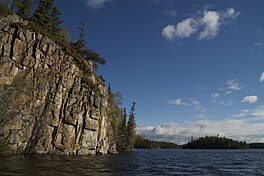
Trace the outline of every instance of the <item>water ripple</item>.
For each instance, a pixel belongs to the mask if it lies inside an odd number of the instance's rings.
[[[58,176],[91,175],[113,176],[132,175],[148,176],[149,175],[179,175],[183,176],[208,175],[224,175],[222,176],[231,175],[264,175],[264,150],[136,150],[129,153],[122,153],[117,155],[91,156],[52,156],[48,155],[36,156],[23,156],[1,157],[0,160],[0,176],[6,176],[21,175]]]

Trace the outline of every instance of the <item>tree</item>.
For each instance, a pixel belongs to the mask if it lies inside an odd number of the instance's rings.
[[[22,18],[28,20],[30,16],[30,14],[32,7],[32,0],[23,0],[18,4],[17,5],[17,15],[18,15]]]
[[[112,94],[111,86],[109,83],[108,90],[108,112],[107,110],[108,116],[108,120],[109,124],[108,133],[109,143],[111,152],[116,150],[116,146],[119,140],[120,140],[119,135],[119,126],[122,116],[121,110],[115,102],[117,98],[113,92]],[[120,101],[122,100],[117,100]]]
[[[80,32],[79,36],[76,42],[71,43],[72,50],[73,49],[82,56],[85,60],[90,61],[93,63],[93,68],[96,70],[98,68],[98,64],[105,65],[106,62],[104,58],[99,55],[99,54],[92,50],[87,47],[86,40],[85,41],[86,34],[84,30],[85,26],[85,22],[83,19],[80,23],[80,28],[79,26]]]
[[[69,32],[65,29],[60,26],[64,23],[63,22],[59,17],[61,14],[58,8],[54,6],[54,0],[40,0],[39,5],[31,18],[32,22],[37,25],[38,29],[41,29],[41,32],[48,35],[48,37],[52,38],[57,42],[61,44],[66,45],[70,37]]]
[[[136,130],[135,114],[135,102],[133,102],[132,106],[129,113],[129,117],[127,125],[127,137],[125,150],[128,151],[132,150],[134,146],[135,140],[136,132],[135,128]]]
[[[41,26],[43,29],[48,30],[50,25],[52,24],[50,24],[52,20],[51,19],[51,12],[53,8],[53,6],[54,0],[41,0],[38,7],[34,13],[31,19],[34,22]]]
[[[127,137],[126,132],[127,128],[126,124],[127,118],[126,108],[124,108],[122,113],[122,117],[119,124],[118,138],[117,143],[117,150],[120,151],[124,151],[126,146],[126,135]]]
[[[53,7],[50,14],[50,20],[51,20],[50,22],[49,29],[53,35],[57,35],[61,30],[61,28],[60,27],[63,22],[64,21],[60,20],[59,15],[60,17],[61,13],[58,9],[57,7]]]

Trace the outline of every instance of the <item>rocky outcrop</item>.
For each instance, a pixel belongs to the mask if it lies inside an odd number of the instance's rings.
[[[27,22],[21,20],[15,16],[8,16],[0,20],[0,155],[7,154],[49,154],[72,155],[81,155],[101,153],[106,154],[109,147],[107,136],[107,93],[106,88],[103,83],[92,74],[90,76],[90,84],[82,80],[82,75],[86,74],[79,68],[75,62],[75,58],[70,55],[66,54],[62,48],[50,39],[40,34],[10,23],[18,22],[27,25]],[[96,85],[97,89],[92,88],[91,84]],[[86,66],[92,66],[88,62]]]

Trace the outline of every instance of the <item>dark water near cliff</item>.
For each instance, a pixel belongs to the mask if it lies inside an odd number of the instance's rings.
[[[136,150],[130,153],[124,153],[116,155],[94,156],[26,156],[0,157],[0,175],[41,175],[45,176],[60,175],[91,175],[95,176],[100,175],[126,175],[124,176],[131,175],[221,175],[225,176],[230,175],[243,175],[247,176],[254,175],[264,175],[264,150]]]

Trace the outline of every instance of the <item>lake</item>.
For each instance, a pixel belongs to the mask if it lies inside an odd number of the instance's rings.
[[[179,150],[162,150],[157,149],[153,150],[134,150],[133,152],[125,153],[121,153],[117,155],[82,156],[54,156],[48,155],[24,156],[0,157],[0,175],[41,175],[45,176],[62,175],[68,176],[77,175],[103,175],[107,176],[114,175],[125,175],[123,176],[132,175],[188,175],[221,175],[225,176],[230,175],[243,175],[247,176],[252,175],[264,175],[264,150]]]

